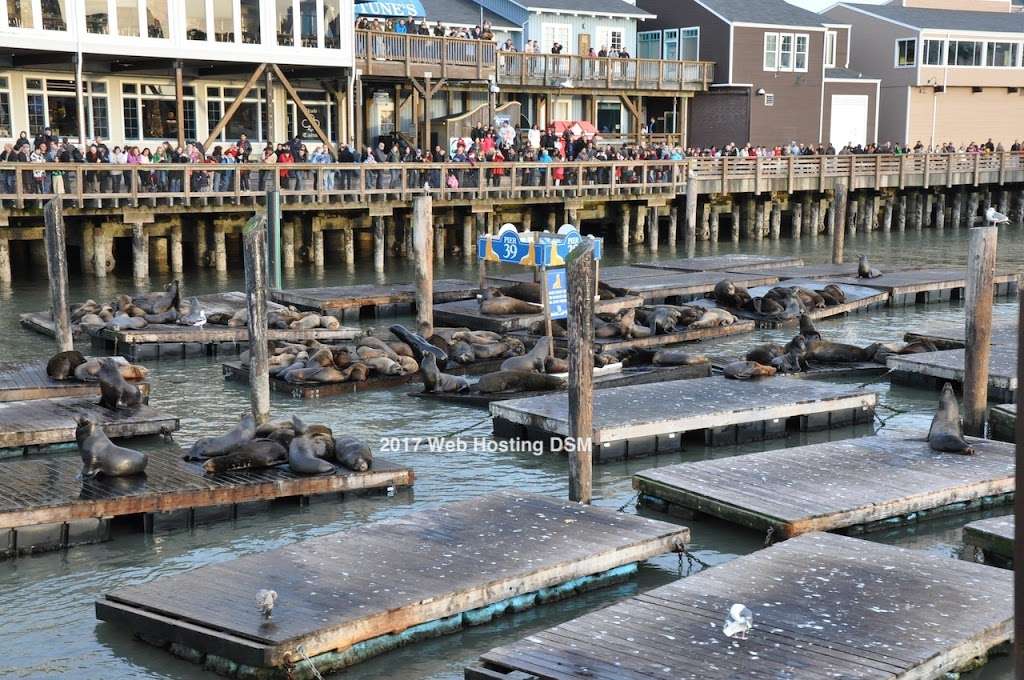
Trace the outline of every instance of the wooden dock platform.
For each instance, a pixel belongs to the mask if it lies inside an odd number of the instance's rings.
[[[22,327],[26,329],[46,336],[52,338],[56,337],[55,325],[49,311],[43,312],[32,312],[19,314],[19,322]],[[72,324],[72,334],[74,338],[88,337],[81,325],[77,324]]]
[[[485,330],[501,333],[506,333],[529,329],[531,325],[544,320],[544,313],[519,315],[485,315],[480,312],[478,300],[474,299],[455,301],[434,305],[434,321],[436,326],[465,327],[475,330]],[[595,302],[595,311],[599,313],[614,313],[621,310],[642,306],[643,299],[634,295]]]
[[[775,277],[783,281],[793,279],[823,279],[856,277],[859,264],[855,261],[838,264],[821,264],[793,266],[789,265],[777,266],[769,266],[756,270],[763,274]],[[745,271],[740,268],[740,272]]]
[[[485,622],[507,611],[519,611],[630,575],[638,562],[680,548],[689,538],[689,531],[683,527],[543,496],[503,491],[324,536],[107,593],[96,601],[96,617],[224,674],[245,677],[274,671],[283,677],[289,669],[311,675],[310,663],[322,674],[341,669],[399,646]],[[269,587],[279,593],[271,621],[264,620],[255,604],[255,592]]]
[[[270,377],[270,390],[299,399],[316,399],[399,386],[419,379],[418,373],[394,376],[374,376],[362,382],[352,381],[337,383],[292,383],[276,377]],[[249,369],[238,361],[222,363],[222,371],[225,379],[249,385]]]
[[[940,389],[945,382],[950,382],[958,386],[962,385],[965,369],[965,349],[958,349],[888,357],[887,364],[891,371],[890,380],[894,383]],[[1015,402],[1015,394],[1017,387],[1017,348],[1004,345],[992,345],[989,364],[989,399],[1001,403]]]
[[[786,267],[801,267],[804,263],[803,258],[791,256],[772,256],[737,254],[731,255],[708,256],[641,262],[637,263],[637,266],[659,269],[666,269],[695,272],[720,271],[747,272]]]
[[[810,363],[807,370],[795,373],[783,374],[788,378],[811,379],[815,380],[826,379],[840,379],[859,376],[881,375],[887,371],[887,367],[883,364],[871,362],[858,362],[847,364],[820,364]],[[720,356],[711,357],[712,368],[719,373],[730,363],[743,359],[742,354],[734,357]]]
[[[1009,642],[1013,635],[1012,574],[1006,571],[854,538],[818,533],[796,538],[679,580],[486,652],[476,666],[466,669],[465,680],[733,680],[741,678],[783,678],[805,680],[828,678],[882,678],[920,680],[971,668],[976,658]],[[753,625],[746,640],[726,638],[721,629],[733,604],[742,603],[752,611]]]
[[[278,499],[411,486],[414,480],[413,471],[383,459],[375,459],[371,470],[361,473],[339,468],[333,475],[303,476],[294,474],[285,466],[212,475],[205,474],[200,465],[183,461],[179,449],[151,451],[145,475],[127,478],[77,479],[82,463],[76,453],[34,458],[0,461],[0,537],[6,538],[6,544],[0,540],[0,555],[10,556],[102,540],[112,517],[140,516],[139,528],[149,530],[155,525],[182,523],[189,525],[209,520],[237,516],[240,504],[244,512],[252,509],[249,505]]]
[[[593,376],[593,389],[601,389],[707,377],[711,375],[711,362],[688,366],[650,366],[625,368],[618,372]],[[564,390],[539,392],[499,393],[482,394],[474,388],[467,393],[430,393],[419,391],[411,392],[410,396],[468,406],[485,407],[493,402],[547,395],[559,392]]]
[[[782,377],[750,381],[733,381],[720,376],[706,378],[596,390],[593,401],[593,450],[595,463],[676,451],[685,448],[686,437],[697,435],[701,445],[718,446],[785,437],[788,430],[814,431],[872,422],[877,395],[854,387],[811,382]],[[566,438],[569,434],[568,398],[564,393],[491,403],[490,407],[495,436],[546,440]]]
[[[771,531],[774,538],[787,538],[813,531],[841,531],[849,533],[877,530],[947,514],[989,507],[1012,501],[1015,481],[1013,445],[988,440],[970,439],[977,452],[972,456],[936,453],[928,445],[925,432],[885,434],[741,456],[680,464],[642,471],[634,476],[634,486],[647,506],[670,512],[676,509],[710,515],[757,530]]]
[[[907,342],[926,341],[931,342],[938,350],[963,349],[965,345],[965,322],[939,322],[926,324],[924,328],[906,332],[903,339]],[[1005,345],[1016,348],[1017,342],[1018,324],[1016,318],[994,320],[992,326],[991,341],[992,345]]]
[[[692,329],[684,328],[675,332],[644,337],[627,339],[619,337],[605,338],[594,338],[595,351],[606,352],[634,349],[653,349],[666,346],[697,342],[753,332],[757,325],[752,321],[738,321],[731,325]],[[520,338],[529,346],[534,343],[541,337],[522,331],[511,334]],[[563,337],[554,337],[555,347],[564,350],[567,346],[567,339]]]
[[[317,311],[322,314],[341,313],[353,310],[376,310],[381,307],[396,305],[415,305],[416,283],[397,283],[393,284],[364,284],[334,287],[273,290],[269,293],[270,299],[279,304],[290,305],[300,309]],[[433,299],[435,303],[472,299],[479,293],[479,284],[459,279],[441,279],[434,281]]]
[[[963,300],[966,283],[966,269],[921,269],[885,273],[880,277],[872,279],[844,278],[835,278],[834,282],[865,286],[889,292],[889,306],[900,306],[923,303],[947,302],[951,300]],[[999,296],[1015,295],[1018,290],[1019,275],[997,271],[994,275],[994,295]]]
[[[74,380],[60,381],[50,378],[46,372],[46,361],[30,362],[0,362],[0,402],[22,401],[60,397],[78,397],[99,396],[99,383]],[[145,382],[135,383],[146,398],[149,394],[150,385]]]
[[[1013,515],[1009,515],[979,520],[965,525],[963,529],[963,539],[967,548],[975,551],[975,556],[983,559],[986,564],[1012,569],[1014,560],[1014,543],[1015,521]]]
[[[73,445],[75,441],[76,417],[86,416],[101,426],[110,438],[115,439],[154,435],[176,431],[179,426],[178,418],[164,414],[146,405],[131,411],[125,410],[112,411],[98,405],[95,398],[64,397],[26,401],[0,403],[0,456],[29,454],[69,444]]]
[[[1000,441],[1011,442],[1015,442],[1016,438],[1015,426],[1017,409],[1015,403],[1010,403],[991,407],[989,414],[989,420],[992,438]]]

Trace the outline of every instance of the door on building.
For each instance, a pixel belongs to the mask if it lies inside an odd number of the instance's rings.
[[[869,97],[865,95],[833,95],[831,102],[830,143],[839,150],[848,144],[855,145],[866,145],[868,136],[868,113]]]
[[[622,132],[622,104],[611,102],[599,102],[598,107],[596,125],[600,133],[609,134],[617,134]]]
[[[578,54],[585,57],[589,52],[591,45],[591,37],[589,33],[581,33],[578,34]]]

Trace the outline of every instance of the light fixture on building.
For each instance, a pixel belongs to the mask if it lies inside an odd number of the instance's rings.
[[[979,86],[973,86],[972,89],[972,93],[979,93],[983,92],[983,87]]]
[[[945,92],[945,86],[941,85],[937,85],[933,86],[933,92],[936,93],[941,93]]]
[[[1016,87],[1008,87],[1007,90],[1008,94],[1016,94],[1020,92],[1020,88]]]
[[[759,88],[755,93],[759,96],[763,96],[766,94],[766,90],[764,88]]]

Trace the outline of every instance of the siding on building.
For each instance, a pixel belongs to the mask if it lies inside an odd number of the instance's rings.
[[[716,146],[720,148],[731,141],[742,146],[749,137],[751,104],[749,91],[745,89],[739,90],[716,89],[706,94],[701,94],[689,100],[689,122],[688,145],[702,147]]]
[[[699,51],[701,60],[715,62],[714,83],[729,83],[730,51],[730,34],[729,25],[701,6],[688,0],[641,0],[640,7],[658,16],[656,19],[644,21],[637,30],[648,31],[681,28],[699,26],[701,30]]]
[[[949,87],[942,93],[936,93],[932,87],[915,88],[910,88],[910,121],[908,142],[912,144],[919,140],[926,145],[949,142],[958,145],[974,142],[981,143],[990,138],[1008,148],[1014,142],[1024,137],[1020,123],[1024,118],[1024,97],[1019,93],[1008,93],[1006,89],[996,88],[987,88],[976,94],[968,87]],[[934,135],[931,129],[934,116]]]
[[[530,14],[525,33],[525,40],[543,41],[543,24],[563,24],[568,26],[569,32],[568,44],[563,45],[565,54],[578,54],[579,34],[589,34],[591,46],[597,51],[601,48],[599,35],[603,29],[618,31],[622,33],[623,44],[632,56],[636,54],[637,19],[588,16],[584,15],[579,16],[540,12],[534,12]],[[550,52],[550,45],[541,44],[541,51]],[[581,5],[581,11],[585,11],[585,7]]]

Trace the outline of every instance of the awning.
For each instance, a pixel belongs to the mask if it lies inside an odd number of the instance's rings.
[[[408,17],[426,17],[426,12],[420,0],[402,0],[393,2],[385,1],[357,2],[354,7],[356,16]]]

